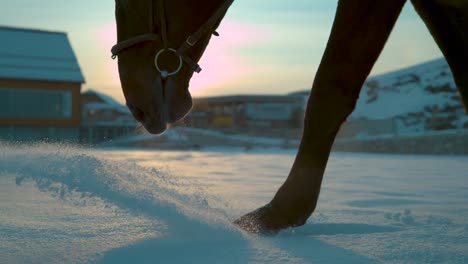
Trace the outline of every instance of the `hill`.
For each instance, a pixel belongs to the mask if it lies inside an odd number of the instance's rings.
[[[451,71],[445,59],[441,58],[403,69],[380,75],[370,77],[366,82],[362,90],[355,110],[348,120],[372,120],[393,119],[397,121],[400,132],[415,132],[429,130],[444,130],[468,127],[468,120],[464,111],[462,102],[455,85]]]

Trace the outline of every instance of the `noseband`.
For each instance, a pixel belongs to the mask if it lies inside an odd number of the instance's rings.
[[[154,60],[155,67],[163,79],[167,78],[168,76],[175,75],[180,71],[184,62],[195,72],[199,73],[202,70],[198,64],[188,57],[185,53],[188,49],[194,46],[204,34],[208,33],[227,10],[234,0],[226,0],[210,18],[195,32],[187,37],[186,41],[181,44],[179,48],[176,49],[168,47],[167,28],[167,24],[164,5],[164,0],[157,1],[160,12],[158,12],[161,26],[160,31],[160,35],[152,32],[147,34],[142,34],[120,42],[113,46],[111,50],[112,54],[112,59],[114,59],[123,51],[145,42],[152,42],[161,43],[162,41],[163,47],[156,54]],[[170,71],[163,69],[159,66],[159,57],[166,52],[172,52],[178,59],[178,66],[176,70]],[[151,28],[154,29],[153,13],[152,15],[153,10],[151,7]]]

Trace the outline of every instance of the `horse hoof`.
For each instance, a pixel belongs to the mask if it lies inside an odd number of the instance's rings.
[[[273,208],[270,204],[264,206],[241,217],[233,222],[233,224],[246,231],[253,234],[266,235],[274,235],[278,233],[281,229],[284,229],[290,226],[285,219],[280,216]]]

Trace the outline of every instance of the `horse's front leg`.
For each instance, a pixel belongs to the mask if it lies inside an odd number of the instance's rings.
[[[269,233],[290,227],[303,225],[315,209],[319,195],[322,179],[334,139],[341,125],[354,108],[361,88],[370,71],[381,51],[403,7],[405,0],[388,0],[384,1],[368,0],[340,0],[330,37],[313,85],[306,112],[302,140],[295,161],[288,177],[269,204],[243,216],[233,223],[251,232],[258,233]]]

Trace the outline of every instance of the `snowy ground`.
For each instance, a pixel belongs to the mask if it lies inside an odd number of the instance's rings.
[[[267,202],[284,179],[294,158],[294,152],[281,150],[254,150],[247,153],[241,150],[216,149],[194,152],[174,152],[119,150],[88,150],[56,145],[10,146],[0,144],[0,263],[72,263],[76,262],[121,263],[468,263],[468,157],[349,154],[334,153],[331,157],[317,211],[304,227],[285,231],[273,237],[258,237],[243,233],[229,223],[238,216]]]

